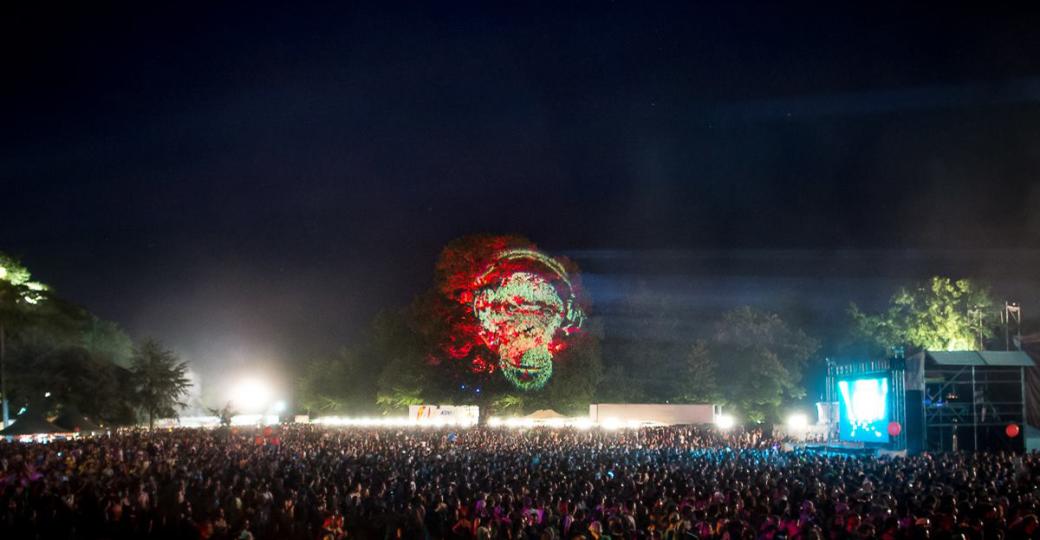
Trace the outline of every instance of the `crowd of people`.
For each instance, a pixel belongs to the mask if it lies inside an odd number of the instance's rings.
[[[677,427],[631,430],[465,429],[335,429],[312,426],[281,426],[272,431],[187,429],[135,431],[42,444],[0,443],[0,538],[360,539],[660,539],[713,538],[813,539],[878,538],[994,539],[1040,538],[1038,518],[1040,457],[1007,453],[951,453],[900,458],[845,456],[780,448],[779,442],[754,431],[720,432],[709,428]]]

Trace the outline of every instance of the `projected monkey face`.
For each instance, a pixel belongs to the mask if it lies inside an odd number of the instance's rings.
[[[526,390],[541,388],[553,374],[553,354],[562,344],[556,340],[558,333],[568,334],[580,326],[583,316],[580,309],[575,305],[569,280],[559,263],[539,253],[527,250],[515,250],[501,253],[499,257],[479,279],[473,302],[473,312],[479,322],[479,337],[499,356],[498,367],[506,378],[519,389]]]
[[[498,285],[482,289],[474,299],[474,311],[480,323],[481,337],[494,350],[499,354],[499,366],[503,373],[513,384],[522,389],[537,388],[543,386],[552,374],[552,355],[549,348],[555,334],[564,321],[565,305],[554,287],[544,278],[536,274],[524,272],[508,274]]]

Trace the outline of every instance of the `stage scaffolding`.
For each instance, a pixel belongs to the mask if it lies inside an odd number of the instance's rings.
[[[827,402],[837,403],[837,380],[871,375],[888,376],[890,387],[890,419],[900,423],[901,433],[881,447],[890,450],[906,450],[912,454],[922,451],[1023,450],[1026,412],[1026,369],[1034,367],[1032,360],[1022,351],[965,351],[937,352],[927,351],[904,358],[900,356],[874,360],[827,360]],[[1017,424],[1023,433],[1011,439],[1004,431],[1009,424]]]
[[[1022,450],[1023,436],[1012,439],[1006,436],[1005,429],[1010,424],[1017,424],[1024,432],[1026,410],[1025,369],[1033,366],[1032,361],[1021,351],[955,351],[922,353],[908,360],[913,367],[909,379],[917,379],[916,386],[923,389],[921,408],[924,419],[923,448],[930,451],[971,450]]]

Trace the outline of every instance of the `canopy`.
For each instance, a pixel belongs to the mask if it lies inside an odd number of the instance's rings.
[[[75,410],[67,409],[53,421],[53,424],[65,431],[72,432],[84,432],[101,431],[100,427],[89,419]]]
[[[29,435],[66,432],[63,429],[49,422],[40,414],[30,411],[26,411],[14,419],[14,423],[1,431],[0,435],[9,436]]]
[[[1034,367],[1033,361],[1023,351],[928,351],[926,355],[937,364],[944,365],[980,366],[1021,367]]]
[[[546,420],[560,418],[565,418],[567,417],[553,410],[549,409],[542,409],[534,412],[526,416],[525,418],[535,420]]]

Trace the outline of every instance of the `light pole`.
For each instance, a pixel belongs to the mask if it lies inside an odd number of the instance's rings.
[[[1021,308],[1016,302],[1005,302],[1005,308],[1001,318],[1005,328],[1005,340],[1006,350],[1010,350],[1010,334],[1009,330],[1011,319],[1014,318],[1016,322],[1016,326],[1019,342],[1019,347],[1021,347]]]

